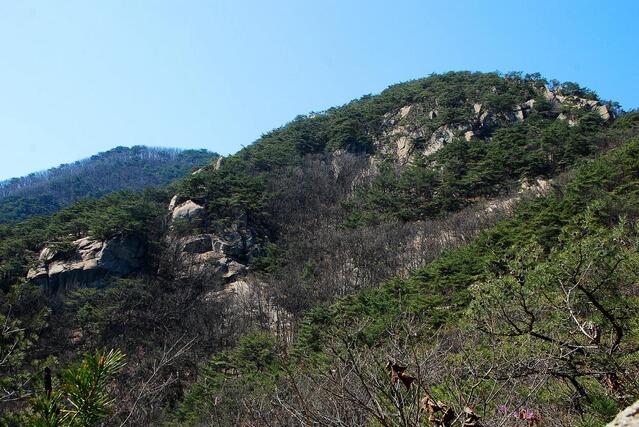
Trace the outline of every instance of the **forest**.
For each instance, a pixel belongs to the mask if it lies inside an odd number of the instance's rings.
[[[639,192],[639,114],[599,98],[595,92],[571,82],[548,81],[538,74],[449,72],[403,83],[325,111],[299,116],[236,153],[213,163],[217,156],[202,152],[171,153],[177,163],[159,172],[160,182],[139,178],[145,185],[72,196],[52,210],[12,216],[0,226],[0,425],[84,426],[116,425],[545,426],[602,426],[639,397],[637,299]],[[72,269],[86,258],[81,245],[88,241],[106,248],[134,241],[142,252],[140,264],[124,273],[113,260],[101,260],[100,279]],[[27,193],[31,198],[65,172],[4,184],[3,202]],[[124,182],[139,157],[128,153],[110,182]],[[67,284],[54,292],[48,283],[54,279]],[[77,165],[77,177],[97,170]]]
[[[218,155],[202,150],[183,150],[135,146],[131,148],[119,147],[86,159],[22,177],[0,182],[0,223],[12,223],[34,216],[52,214],[78,200],[88,198],[98,198],[120,190],[140,191],[150,187],[164,186],[212,162]]]

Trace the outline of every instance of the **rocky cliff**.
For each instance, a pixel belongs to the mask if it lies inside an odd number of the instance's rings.
[[[28,273],[27,278],[55,293],[84,286],[101,286],[107,284],[109,278],[116,276],[123,276],[141,269],[144,262],[145,246],[139,238],[115,238],[104,241],[95,240],[85,237],[72,242],[71,247],[64,250],[56,249],[52,246],[46,246],[41,250],[36,264]]]
[[[536,92],[536,96],[505,110],[500,110],[484,102],[474,102],[467,98],[453,120],[443,117],[445,109],[439,107],[437,99],[410,103],[384,114],[379,128],[372,136],[374,151],[350,179],[350,192],[378,175],[380,162],[391,162],[400,167],[407,165],[416,157],[434,154],[455,139],[464,139],[469,142],[476,138],[489,138],[494,129],[525,120],[534,112],[543,111],[544,116],[565,121],[572,127],[577,123],[580,112],[593,111],[606,121],[614,119],[614,113],[608,104],[574,95],[565,95],[558,89],[552,90],[545,86]],[[172,251],[177,253],[184,277],[194,274],[200,274],[205,270],[219,278],[222,283],[231,283],[241,278],[248,269],[248,262],[263,249],[259,243],[265,238],[248,219],[246,210],[236,208],[222,218],[211,217],[208,206],[211,201],[175,194],[168,206],[168,226],[165,236]],[[73,250],[65,252],[55,251],[49,247],[42,249],[38,262],[30,271],[27,278],[43,285],[53,292],[79,286],[101,286],[111,277],[125,275],[140,269],[144,259],[144,247],[138,239],[115,239],[107,241],[96,241],[85,238],[73,242]],[[338,179],[343,173],[339,161],[347,152],[341,148],[331,153],[333,173]],[[221,156],[216,163],[197,171],[192,176],[200,176],[206,171],[218,171],[223,163]]]
[[[453,123],[440,124],[440,112],[436,102],[416,103],[406,105],[383,116],[381,133],[375,137],[375,143],[380,153],[392,156],[402,164],[408,163],[416,154],[427,155],[433,154],[456,138],[463,138],[467,141],[477,138],[484,138],[497,127],[524,120],[536,109],[537,99],[532,98],[505,111],[497,111],[484,103],[467,100],[465,118]],[[604,120],[608,121],[614,118],[614,113],[608,105],[599,101],[572,95],[562,95],[560,90],[553,90],[546,87],[537,96],[549,104],[544,106],[544,114],[560,120],[567,120],[570,126],[576,125],[577,120],[574,113],[578,111],[594,111]]]

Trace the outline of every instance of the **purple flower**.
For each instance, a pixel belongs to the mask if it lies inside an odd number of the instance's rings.
[[[537,418],[535,414],[532,410],[528,409],[523,409],[519,410],[515,410],[512,414],[513,417],[518,419],[525,420],[532,420]],[[502,406],[506,407],[503,405],[499,407],[501,411]]]

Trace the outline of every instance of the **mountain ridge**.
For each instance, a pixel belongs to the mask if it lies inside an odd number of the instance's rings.
[[[136,146],[131,148],[118,147],[72,163],[66,164],[17,178],[8,179],[0,183],[0,222],[13,222],[34,215],[50,214],[84,197],[100,197],[118,190],[141,190],[150,186],[165,185],[187,174],[194,168],[202,167],[219,156],[204,150],[184,150]]]
[[[635,218],[637,113],[625,113],[574,83],[551,83],[537,75],[456,72],[411,81],[315,115],[300,116],[233,155],[217,160],[167,187],[84,200],[49,216],[0,227],[0,287],[5,297],[0,313],[28,333],[29,341],[16,341],[26,349],[7,369],[8,391],[28,393],[32,385],[20,386],[19,376],[39,372],[33,364],[49,363],[57,370],[77,360],[76,354],[101,348],[120,348],[131,362],[110,384],[121,399],[111,407],[113,420],[128,420],[131,424],[202,425],[281,425],[322,423],[342,425],[430,425],[451,408],[460,424],[481,417],[490,424],[523,425],[530,420],[512,417],[513,410],[576,426],[589,416],[595,423],[606,419],[636,391],[631,380],[633,329],[621,336],[619,345],[581,342],[597,329],[614,332],[616,321],[595,314],[579,300],[568,304],[585,333],[568,339],[562,332],[573,330],[556,306],[534,298],[537,294],[561,296],[548,278],[565,276],[558,266],[575,264],[580,248],[605,272],[604,250],[621,260],[618,285],[593,283],[593,295],[621,313],[630,313]],[[528,314],[510,289],[522,289],[536,311],[532,331],[517,323]],[[620,367],[605,373],[590,373],[582,367],[602,370],[602,357]],[[605,387],[610,378],[624,383],[623,393]],[[566,359],[554,355],[577,346],[583,349]],[[53,351],[61,355],[61,362],[44,362]],[[17,409],[33,408],[22,400]],[[626,298],[611,297],[613,288]],[[544,293],[532,292],[542,284]],[[510,319],[518,329],[508,329]]]

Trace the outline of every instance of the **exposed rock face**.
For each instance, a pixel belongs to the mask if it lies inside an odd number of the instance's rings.
[[[523,121],[535,108],[535,99],[530,99],[513,107],[511,111],[500,112],[490,111],[481,103],[476,102],[469,105],[471,118],[465,123],[453,125],[446,124],[437,126],[438,110],[428,106],[416,103],[404,106],[399,109],[385,115],[382,124],[382,130],[376,141],[381,153],[395,157],[401,165],[408,163],[414,154],[431,155],[456,138],[462,138],[469,142],[474,138],[486,137],[494,126],[501,124],[513,123]],[[614,113],[607,105],[595,100],[591,100],[574,96],[565,96],[558,92],[545,87],[541,94],[552,104],[552,111],[546,114],[552,114],[560,120],[566,120],[569,125],[575,125],[577,119],[570,113],[575,109],[583,109],[596,112],[605,120],[610,120]]]
[[[188,253],[195,254],[200,254],[208,252],[213,250],[213,243],[212,245],[213,236],[209,235],[204,235],[200,236],[193,236],[186,239],[183,244],[183,251]]]
[[[393,150],[400,162],[405,162],[411,154],[413,149],[414,141],[418,138],[425,136],[425,130],[414,124],[413,116],[423,114],[421,106],[417,104],[405,106],[401,108],[394,114],[387,114],[384,121],[385,129],[382,135],[383,147],[388,147]],[[431,118],[436,116],[436,112],[432,111],[429,114]]]
[[[178,195],[174,195],[171,200],[168,207],[168,211],[171,212],[173,211],[178,203],[178,199],[179,197]]]
[[[292,315],[281,307],[277,306],[264,290],[267,284],[250,275],[245,276],[229,282],[221,289],[213,289],[201,296],[204,301],[225,301],[230,303],[228,307],[231,313],[235,313],[244,316],[250,313],[260,318],[263,325],[267,325],[271,330],[274,333],[290,342],[294,339],[291,330]]]
[[[28,271],[27,278],[55,293],[70,289],[87,286],[101,286],[107,283],[109,278],[115,276],[123,276],[138,270],[142,267],[145,250],[143,242],[137,238],[116,238],[105,241],[99,241],[83,238],[72,242],[73,249],[64,253],[48,247],[43,248],[40,254],[37,266]]]
[[[545,195],[549,193],[551,189],[552,181],[539,178],[534,182],[524,179],[521,183],[519,193],[527,193],[537,195]]]
[[[474,136],[474,131],[470,130],[472,131],[467,131],[464,133],[464,137],[466,141],[471,141]]]
[[[598,113],[602,119],[607,121],[614,117],[607,105],[599,105],[595,107],[595,109]]]
[[[196,275],[207,274],[226,282],[241,276],[248,269],[244,263],[252,257],[259,249],[257,242],[256,234],[249,225],[246,212],[238,212],[234,218],[216,222],[205,226],[207,233],[189,235],[175,239],[172,244],[179,255],[178,263],[180,263],[183,277],[192,277]],[[182,201],[178,196],[174,196],[169,206],[169,210],[172,220],[182,219],[187,220],[204,215],[204,208],[191,200]],[[172,233],[166,237],[171,240]]]
[[[224,298],[233,298],[237,299],[241,298],[245,298],[250,295],[250,287],[249,283],[243,280],[237,280],[227,285],[224,289],[220,290],[214,290],[207,293],[204,297],[205,300],[218,300]]]
[[[593,111],[598,113],[602,119],[607,121],[614,118],[614,113],[607,104],[602,103],[596,100],[587,99],[572,95],[566,96],[552,91],[546,87],[544,93],[545,98],[557,109],[564,107],[570,109],[584,109],[589,111]],[[568,119],[570,124],[575,124],[569,114],[562,113],[558,118],[564,120]]]
[[[180,239],[179,243],[181,247],[182,252],[194,255],[199,255],[213,253],[219,258],[226,257],[236,258],[245,257],[251,254],[254,249],[254,239],[251,234],[241,233],[232,229],[220,232],[220,234],[206,234],[194,236],[190,236]]]
[[[216,232],[199,237],[196,241],[191,240],[183,246],[185,251],[193,250],[194,246],[197,247],[198,254],[194,261],[198,263],[207,263],[215,268],[217,274],[225,280],[238,276],[245,272],[247,269],[244,263],[252,257],[259,249],[256,243],[256,239],[253,233],[243,224],[237,222],[227,227],[219,227]]]
[[[373,156],[364,156],[354,155],[345,150],[339,149],[330,154],[330,160],[331,170],[336,180],[344,179],[350,179],[352,183],[350,191],[354,191],[357,186],[366,182],[368,178],[375,176],[378,172],[379,160]]]
[[[618,414],[613,421],[608,424],[607,423],[607,427],[639,427],[639,400]]]
[[[222,277],[226,279],[236,277],[242,274],[247,270],[246,266],[235,261],[230,261],[225,258],[220,259],[220,263],[223,267],[222,271],[223,271]]]
[[[424,106],[418,104],[406,105],[394,113],[385,115],[383,123],[383,131],[377,142],[381,149],[381,153],[392,154],[402,163],[407,163],[411,156],[419,150],[425,155],[434,153],[453,140],[458,134],[470,129],[461,125],[455,126],[443,125],[434,129],[428,124],[423,124],[419,117],[427,116],[431,120],[436,119],[438,115],[437,110],[424,111]],[[478,109],[482,106],[478,104]]]
[[[216,170],[220,169],[224,161],[224,157],[223,156],[219,156],[221,157],[218,157],[213,166],[213,169]]]
[[[173,206],[172,210],[170,205],[169,207],[173,220],[189,220],[194,218],[201,217],[205,212],[204,207],[196,203],[191,200],[188,200],[176,206]]]

